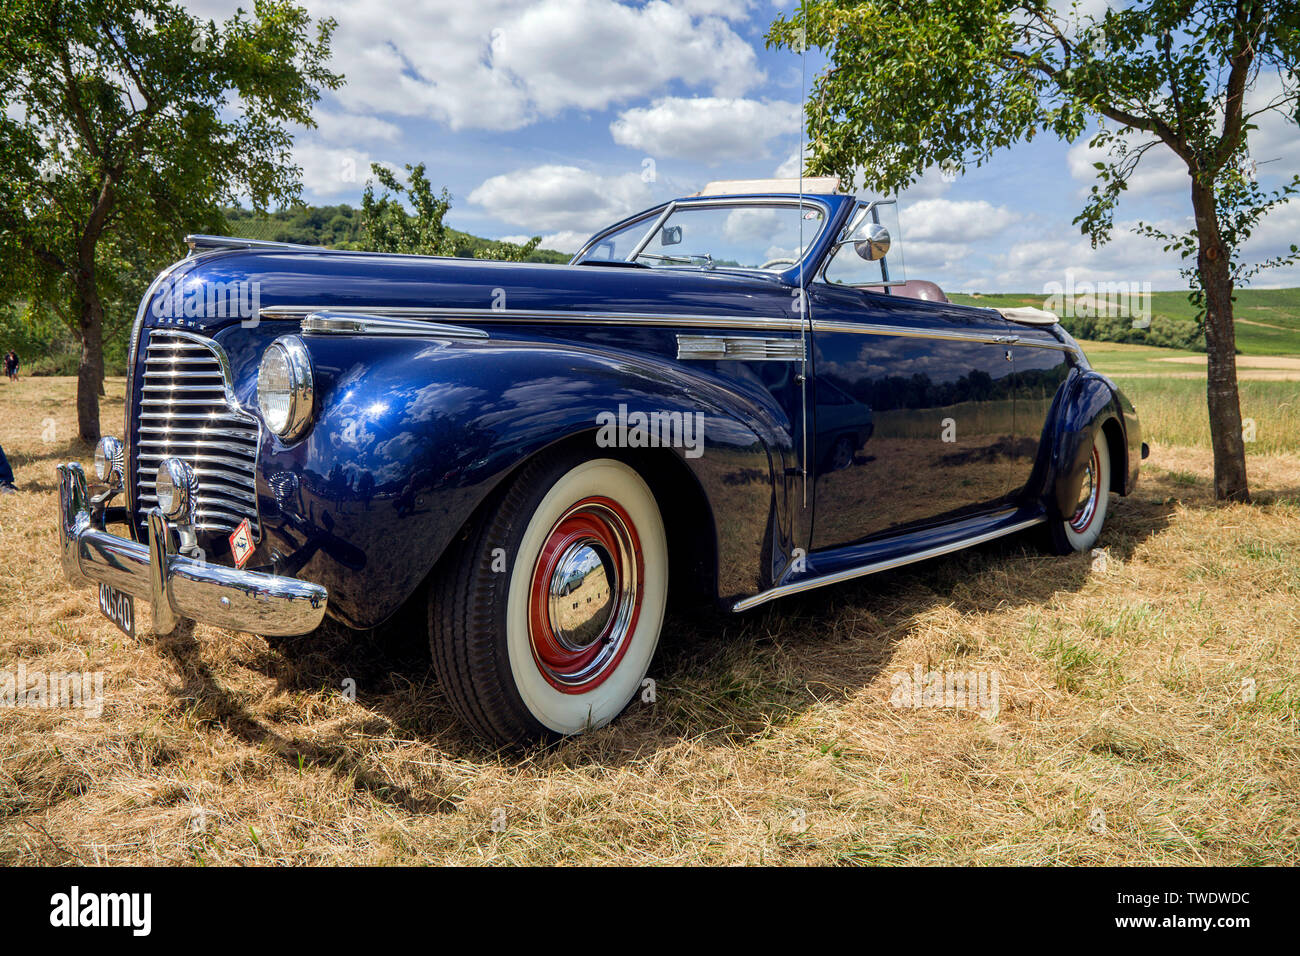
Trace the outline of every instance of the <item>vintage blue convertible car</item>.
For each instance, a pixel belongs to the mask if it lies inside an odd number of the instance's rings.
[[[74,582],[99,585],[101,608],[126,630],[134,629],[134,597],[148,602],[159,633],[186,618],[267,635],[306,634],[328,613],[352,629],[375,628],[412,600],[425,601],[434,666],[448,700],[474,729],[503,742],[569,734],[610,722],[639,691],[655,650],[668,596],[716,601],[732,612],[1034,528],[1057,553],[1089,549],[1098,538],[1111,492],[1130,493],[1145,451],[1133,407],[1048,314],[951,305],[934,285],[902,280],[878,203],[841,193],[833,181],[713,183],[700,194],[649,209],[596,234],[566,266],[346,252],[213,237],[191,237],[192,254],[157,277],[141,304],[132,335],[124,437],[101,440],[93,498],[78,464],[60,466],[63,568]]]

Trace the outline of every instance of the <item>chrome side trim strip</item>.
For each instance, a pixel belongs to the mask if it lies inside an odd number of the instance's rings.
[[[805,357],[803,338],[776,338],[677,334],[677,359],[682,360],[785,361],[803,361]]]
[[[966,332],[954,329],[922,327],[894,326],[870,323],[859,323],[823,320],[814,322],[815,331],[844,333],[977,342],[991,344],[1013,344],[1022,346],[1039,347],[1074,352],[1078,350],[1072,345],[1057,341],[1051,342],[1027,339],[1015,334],[990,332],[986,333]]]
[[[662,326],[693,328],[734,328],[799,332],[798,318],[735,316],[680,315],[656,313],[621,313],[586,311],[508,309],[449,307],[366,307],[363,314],[367,316],[430,321],[453,320],[480,322],[529,323],[563,323],[599,325]],[[312,314],[326,312],[348,313],[347,307],[281,305],[264,307],[260,311],[261,318],[269,320],[301,320]]]
[[[260,317],[269,320],[304,320],[315,314],[334,314],[371,320],[392,319],[425,322],[453,319],[476,322],[527,323],[549,323],[739,329],[800,332],[800,320],[796,318],[753,316],[645,313],[443,307],[367,307],[364,312],[350,312],[343,307],[281,305],[261,308]],[[914,327],[813,319],[813,331],[949,340],[1046,348],[1079,354],[1077,347],[1069,343],[1031,339],[1007,333],[979,333],[934,327]]]
[[[822,576],[775,587],[735,603],[732,608],[733,613],[738,613],[776,599],[820,587],[839,583],[878,572],[885,571],[932,558],[941,556],[1024,530],[1045,521],[1043,516],[958,541],[883,561],[843,570]]]
[[[308,315],[301,320],[301,331],[305,334],[369,334],[466,339],[486,339],[491,336],[484,330],[405,318],[388,317],[374,314],[319,311]]]

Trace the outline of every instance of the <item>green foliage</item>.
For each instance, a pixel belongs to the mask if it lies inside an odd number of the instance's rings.
[[[196,17],[169,0],[7,0],[0,14],[0,154],[0,297],[25,299],[54,314],[87,344],[78,414],[83,438],[97,433],[97,405],[85,392],[102,370],[100,351],[103,332],[111,338],[127,328],[145,283],[159,261],[178,257],[187,231],[216,231],[221,222],[220,207],[246,194],[258,208],[293,201],[300,192],[299,169],[292,164],[290,124],[313,125],[311,110],[323,88],[336,89],[343,79],[326,69],[333,20],[314,23],[303,9],[286,0],[255,0],[253,17],[241,9],[222,24]]]
[[[265,214],[237,207],[224,210],[226,234],[239,237],[325,247],[364,250],[370,249],[363,224],[362,211],[345,204],[334,206],[316,206],[302,205]],[[445,233],[452,247],[452,255],[463,258],[492,258],[483,252],[501,243],[447,227]],[[569,254],[538,247],[525,256],[525,261],[564,264],[572,258]]]
[[[1165,348],[1205,352],[1205,344],[1203,334],[1195,322],[1180,321],[1161,315],[1150,316],[1150,327],[1134,329],[1132,318],[1101,314],[1086,314],[1062,317],[1061,324],[1076,339],[1145,345]]]
[[[385,191],[376,199],[374,180],[368,181],[363,195],[362,210],[365,247],[374,251],[441,256],[460,255],[457,233],[446,226],[443,220],[451,205],[450,193],[444,188],[435,196],[423,164],[407,165],[408,185],[404,187],[388,167],[372,163],[372,173]],[[540,236],[535,236],[522,245],[503,241],[483,241],[471,250],[475,258],[525,262],[536,251],[540,243]],[[403,194],[409,198],[413,211],[409,214],[402,200]]]
[[[1130,317],[1083,315],[1086,300],[1078,298],[1071,310],[1078,317],[1064,316],[1061,323],[1077,338],[1098,341],[1109,341],[1203,352],[1207,349],[1197,321],[1198,306],[1186,291],[1155,291],[1144,297],[1151,324],[1149,330],[1133,329]],[[1257,356],[1291,356],[1300,354],[1300,289],[1251,289],[1238,290],[1235,294],[1235,309],[1238,315],[1236,341],[1239,354]],[[1035,307],[1052,310],[1060,314],[1066,311],[1039,293],[968,294],[948,292],[949,299],[957,303],[989,308]]]
[[[1153,148],[1171,148],[1188,166],[1190,178],[1214,194],[1221,242],[1229,254],[1243,243],[1261,217],[1300,188],[1300,175],[1274,192],[1264,192],[1245,174],[1253,115],[1242,110],[1242,94],[1264,70],[1283,77],[1283,91],[1267,108],[1300,122],[1300,96],[1294,78],[1300,55],[1300,15],[1293,0],[1139,0],[1090,18],[1060,10],[1042,0],[809,0],[791,16],[779,18],[769,29],[767,44],[798,49],[805,43],[825,49],[830,65],[816,80],[807,107],[811,174],[837,174],[852,184],[860,172],[869,187],[888,194],[912,184],[928,166],[955,169],[986,162],[993,152],[1047,130],[1068,141],[1077,140],[1096,121],[1102,124],[1090,144],[1105,152],[1109,161],[1096,163],[1098,181],[1076,222],[1096,245],[1109,239],[1116,207],[1140,161]],[[1290,254],[1252,267],[1234,261],[1234,278],[1245,281],[1261,269],[1296,260],[1300,248]],[[1143,231],[1195,255],[1197,233],[1174,238],[1147,226]]]
[[[237,237],[336,248],[359,248],[364,234],[360,217],[351,206],[344,204],[333,206],[315,206],[301,205],[268,213],[236,207],[223,210],[226,234]]]

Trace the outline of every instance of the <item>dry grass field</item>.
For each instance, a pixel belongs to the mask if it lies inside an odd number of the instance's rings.
[[[1251,449],[1254,506],[1217,506],[1210,497],[1211,456],[1203,447],[1165,445],[1158,431],[1136,496],[1114,500],[1103,540],[1107,559],[1046,557],[1020,538],[772,605],[743,619],[710,614],[670,618],[653,670],[658,700],[633,703],[617,723],[589,736],[521,754],[492,752],[459,728],[431,676],[427,653],[409,633],[351,641],[332,625],[307,638],[278,642],[203,626],[157,639],[141,603],[140,637],[130,642],[99,615],[92,590],[66,588],[56,557],[54,465],[91,454],[74,440],[71,379],[29,379],[0,386],[0,439],[14,464],[22,493],[0,497],[0,668],[103,671],[105,700],[99,717],[81,711],[0,707],[0,862],[12,864],[683,863],[936,864],[1300,864],[1300,447],[1295,436]],[[998,712],[892,706],[894,681],[917,668],[996,673]],[[121,427],[123,383],[113,380],[103,414],[106,430]],[[355,680],[355,703],[341,691]]]

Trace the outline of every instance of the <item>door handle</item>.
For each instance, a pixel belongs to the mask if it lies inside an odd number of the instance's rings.
[[[1000,344],[1013,344],[1018,342],[1020,338],[1018,335],[1008,335],[1004,336],[996,337],[996,342]]]

